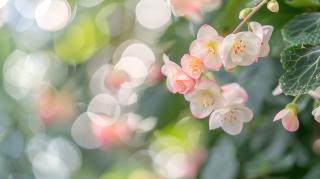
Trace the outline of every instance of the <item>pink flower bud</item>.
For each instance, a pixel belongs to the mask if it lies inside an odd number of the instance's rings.
[[[275,0],[271,0],[267,5],[268,9],[273,12],[278,12],[279,10],[279,5],[277,1]]]
[[[181,94],[185,94],[190,91],[192,91],[195,86],[196,82],[195,79],[194,79],[190,77],[185,73],[182,71],[176,74],[174,79],[173,82],[173,92],[175,93],[177,92]]]
[[[240,12],[239,17],[239,19],[245,19],[252,11],[252,9],[251,8],[247,8],[245,9],[244,9]]]

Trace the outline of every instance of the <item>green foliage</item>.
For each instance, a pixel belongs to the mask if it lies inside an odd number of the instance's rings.
[[[283,37],[285,41],[287,41],[292,44],[300,43],[307,44],[311,44],[315,45],[320,43],[320,25],[319,27],[320,21],[320,13],[310,13],[308,14],[303,14],[296,17],[286,24],[285,26],[282,30]]]
[[[318,0],[285,0],[286,3],[294,7],[301,7],[316,6],[320,6],[320,1]]]
[[[319,58],[320,60],[320,46],[309,45],[305,45],[302,48],[302,44],[296,44],[298,45],[293,45],[288,48],[284,50],[281,56],[281,61],[283,64],[283,68],[288,71],[282,75],[280,79],[281,84],[281,88],[286,95],[290,95],[305,94],[310,91],[314,89],[320,85],[320,79],[318,79],[320,75],[320,69],[319,67],[320,63]]]

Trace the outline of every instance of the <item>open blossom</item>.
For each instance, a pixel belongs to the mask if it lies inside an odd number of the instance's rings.
[[[169,60],[168,56],[165,54],[163,54],[163,60],[165,64],[162,66],[161,70],[163,74],[163,75],[167,76],[166,84],[169,91],[173,93],[174,92],[173,87],[173,80],[177,73],[181,71],[181,67],[175,63]]]
[[[190,92],[185,94],[185,99],[190,102],[190,109],[193,115],[198,118],[202,118],[206,117],[214,110],[222,108],[226,105],[226,101],[220,92],[220,88],[216,82],[209,80],[199,83],[197,86],[194,90]]]
[[[290,103],[286,106],[286,108],[280,111],[275,117],[273,121],[278,121],[276,120],[282,119],[282,123],[285,129],[291,132],[292,132],[296,131],[299,127],[299,122],[297,116],[298,111],[298,107],[296,104]]]
[[[269,42],[274,29],[272,26],[262,26],[257,22],[250,22],[250,25],[252,29],[254,34],[258,36],[261,40],[261,47],[259,57],[264,57],[268,55],[270,51],[270,47]]]
[[[222,94],[225,98],[227,102],[228,103],[229,103],[235,99],[239,97],[241,97],[243,99],[243,103],[246,103],[248,100],[248,95],[244,88],[243,88],[237,83],[231,83],[221,86],[222,92]]]
[[[222,59],[220,58],[220,54],[222,43],[224,39],[223,37],[219,36],[216,30],[210,26],[208,25],[203,25],[199,30],[197,36],[197,40],[193,41],[190,46],[189,50],[191,55],[196,57],[202,61],[205,66],[209,69],[214,70],[219,70],[222,65]]]
[[[247,66],[258,60],[260,48],[261,46],[261,42],[260,38],[251,32],[242,32],[235,34],[231,34],[226,37],[223,42],[220,56],[222,57],[224,66],[230,69],[234,68],[238,65],[243,66]]]
[[[176,74],[173,80],[173,93],[177,93],[177,92],[181,94],[185,94],[193,90],[196,84],[196,83],[195,79],[192,78],[187,75],[187,74],[182,71]]]
[[[219,109],[213,112],[210,117],[209,120],[209,126],[210,130],[216,129],[220,127],[226,132],[231,135],[235,135],[239,134],[242,130],[243,126],[243,123],[246,123],[251,121],[253,117],[253,114],[251,110],[243,105],[242,106],[243,100],[242,98],[237,98],[229,103],[225,108]]]
[[[194,79],[198,79],[200,76],[203,70],[203,66],[201,61],[197,58],[193,56],[186,54],[182,57],[181,61],[182,69],[187,75]]]
[[[313,115],[315,120],[320,123],[320,105],[319,107],[315,109],[312,111],[312,115]]]

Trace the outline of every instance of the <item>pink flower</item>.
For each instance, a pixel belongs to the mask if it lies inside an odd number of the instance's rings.
[[[190,92],[184,95],[186,100],[191,102],[190,103],[190,109],[193,115],[198,118],[204,118],[206,117],[214,110],[222,108],[226,105],[226,101],[220,92],[220,88],[216,82],[209,80],[201,82],[197,86],[197,88]]]
[[[315,120],[320,123],[320,107],[317,108],[312,111],[312,115],[313,115]]]
[[[186,54],[182,57],[181,61],[182,69],[188,76],[189,76],[194,79],[198,79],[200,76],[203,70],[203,66],[201,61],[197,58],[193,56]]]
[[[176,74],[173,80],[173,93],[177,93],[177,92],[181,94],[186,94],[188,92],[193,90],[196,84],[196,80],[190,77],[185,73],[182,71]]]
[[[230,69],[234,68],[238,65],[243,66],[247,66],[252,64],[253,62],[258,60],[260,48],[261,46],[261,41],[259,37],[251,32],[241,32],[237,34],[231,34],[227,36],[224,40],[221,48],[221,52],[220,56],[223,60],[223,62],[224,66]]]
[[[299,127],[299,122],[297,116],[298,111],[298,107],[296,104],[290,103],[286,106],[286,108],[280,111],[275,117],[273,121],[278,121],[276,120],[282,119],[282,123],[285,129],[291,132],[292,132],[296,131]]]
[[[166,84],[169,91],[173,93],[174,93],[173,86],[173,80],[175,77],[177,73],[181,71],[181,67],[175,63],[169,60],[168,56],[165,54],[163,54],[163,60],[165,64],[162,66],[161,70],[163,75],[167,76]]]
[[[272,26],[262,26],[257,22],[250,22],[250,25],[252,29],[254,34],[258,36],[261,40],[261,47],[259,55],[259,57],[264,57],[268,55],[270,51],[270,47],[269,42],[274,29]]]
[[[213,112],[210,117],[209,120],[209,127],[211,131],[220,127],[226,132],[231,135],[235,135],[239,134],[242,130],[243,126],[243,123],[246,123],[251,121],[253,117],[253,114],[251,110],[243,105],[242,106],[243,100],[242,98],[237,98],[229,103],[225,108],[219,109]]]
[[[203,25],[199,30],[197,36],[197,40],[193,41],[190,46],[189,50],[191,55],[196,57],[202,61],[205,66],[209,69],[217,71],[218,70],[219,70],[222,65],[222,59],[220,58],[220,54],[222,43],[224,39],[223,37],[219,36],[216,30],[210,26],[208,25]]]
[[[237,83],[231,83],[221,86],[222,92],[222,94],[225,98],[227,102],[228,103],[229,103],[235,99],[239,97],[241,97],[243,99],[243,103],[246,103],[248,100],[248,95],[244,88],[243,88]]]

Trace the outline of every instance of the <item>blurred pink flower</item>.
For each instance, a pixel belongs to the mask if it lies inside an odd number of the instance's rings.
[[[72,93],[68,91],[62,90],[56,93],[53,91],[46,89],[38,98],[38,113],[40,117],[41,120],[47,125],[53,122],[53,121],[63,123],[69,122],[75,119],[77,112],[75,99]]]
[[[188,76],[189,76],[194,79],[198,79],[203,71],[203,66],[201,61],[197,58],[193,56],[186,54],[182,57],[181,61],[182,69]]]
[[[211,131],[220,127],[226,132],[231,135],[235,135],[239,134],[242,130],[243,126],[243,123],[246,123],[251,121],[253,117],[253,114],[251,110],[243,105],[242,106],[243,100],[242,98],[237,98],[229,103],[225,108],[216,110],[211,115],[209,119],[209,127]]]
[[[218,35],[217,31],[213,28],[210,26],[206,24],[201,27],[198,32],[197,36],[197,40],[194,40],[191,44],[189,50],[191,55],[196,57],[202,61],[205,66],[209,69],[217,71],[218,70],[219,70],[222,65],[222,59],[220,58],[220,54],[222,43],[224,38]]]
[[[282,119],[282,123],[285,129],[291,132],[292,132],[296,131],[299,127],[299,122],[297,116],[298,110],[298,106],[295,104],[289,103],[286,107],[286,108],[280,111],[275,117],[273,121],[278,121],[276,120]]]
[[[190,109],[193,115],[198,118],[204,118],[208,116],[213,110],[219,109],[225,107],[226,103],[226,102],[225,98],[221,95],[220,90],[220,88],[216,82],[209,80],[199,83],[197,86],[194,90],[184,95],[186,100],[191,102],[190,103]]]
[[[196,84],[196,80],[190,77],[185,73],[182,71],[176,74],[173,80],[173,93],[177,93],[177,92],[181,94],[186,94],[188,92],[193,90]]]
[[[177,73],[181,71],[181,67],[175,63],[169,60],[168,56],[165,54],[163,54],[163,60],[165,64],[162,66],[161,70],[163,75],[167,76],[166,83],[167,87],[170,92],[174,93],[173,86],[173,81]]]
[[[152,70],[150,72],[147,77],[147,82],[150,86],[154,86],[158,84],[162,79],[164,75],[162,73],[162,67],[161,65],[156,63]]]
[[[248,95],[245,89],[241,87],[238,83],[231,83],[221,86],[222,92],[221,94],[224,96],[227,102],[228,103],[229,103],[235,99],[239,97],[241,97],[243,99],[243,103],[246,103],[248,100]]]
[[[240,33],[228,35],[224,40],[221,48],[221,52],[220,56],[222,57],[224,66],[228,68],[234,68],[238,65],[242,66],[246,66],[250,65],[256,61],[258,60],[260,48],[261,46],[261,41],[259,37],[251,32],[240,32]]]
[[[122,70],[113,69],[105,78],[105,84],[111,91],[116,93],[120,88],[122,83],[126,82],[129,82],[130,80],[130,75],[124,71]]]

